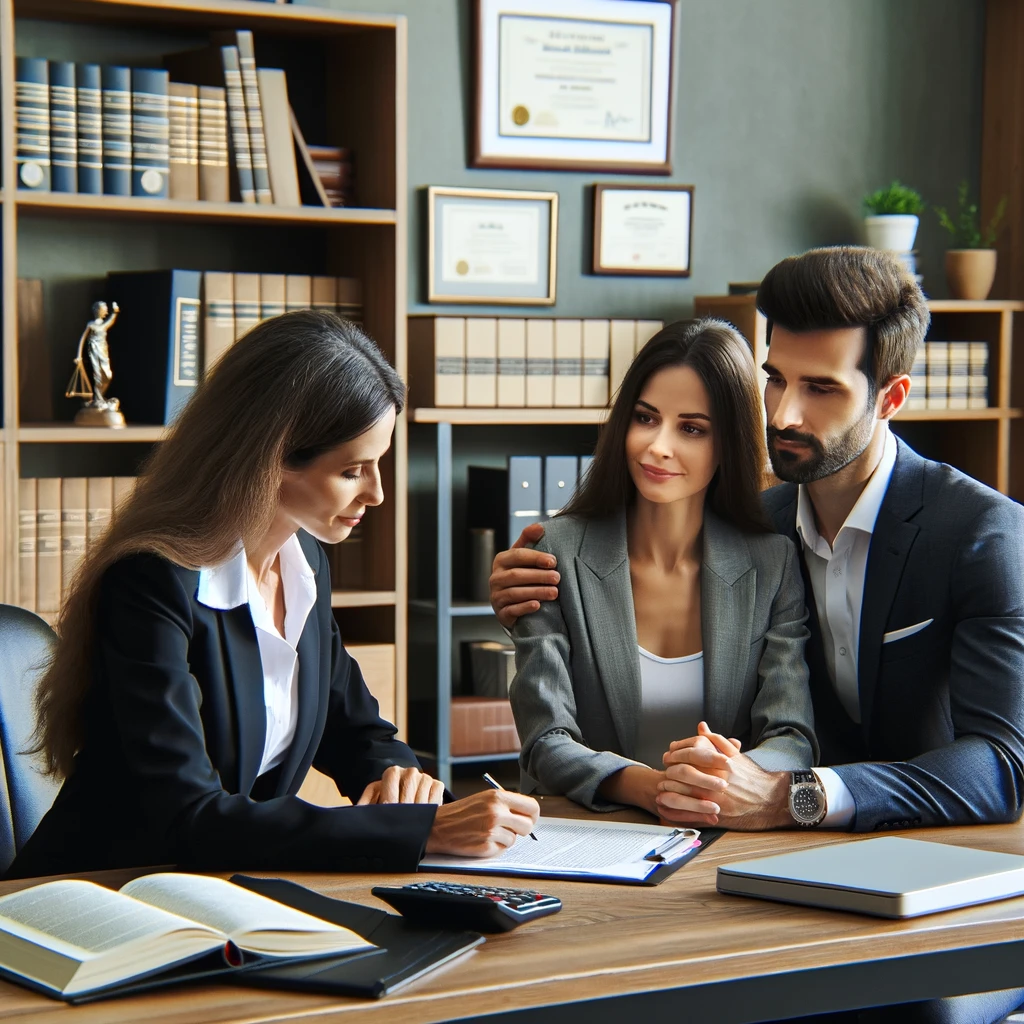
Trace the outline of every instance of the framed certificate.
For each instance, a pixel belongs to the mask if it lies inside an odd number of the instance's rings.
[[[494,190],[431,186],[428,192],[428,302],[533,305],[551,305],[555,303],[558,202],[557,192]]]
[[[602,185],[594,185],[593,274],[661,276],[689,276],[691,262],[693,185]]]
[[[675,0],[474,0],[474,29],[476,97],[472,151],[472,166],[613,171],[650,174],[671,173],[670,154],[675,18]]]

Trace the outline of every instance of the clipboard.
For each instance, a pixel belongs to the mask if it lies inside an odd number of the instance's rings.
[[[722,829],[686,830],[664,826],[541,817],[535,829],[540,845],[519,840],[508,850],[495,858],[475,859],[430,854],[421,861],[419,870],[566,880],[614,884],[657,885],[695,857],[722,834]],[[629,860],[614,861],[614,851],[629,850]]]

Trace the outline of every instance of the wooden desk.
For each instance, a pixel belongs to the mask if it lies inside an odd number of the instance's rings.
[[[563,898],[563,912],[495,938],[458,962],[379,1002],[261,991],[220,985],[187,988],[72,1008],[0,982],[0,1018],[5,1022],[108,1024],[115,1022],[158,1024],[266,1024],[289,1021],[401,1024],[503,1015],[502,1023],[566,1021],[566,1003],[587,1003],[574,1008],[572,1019],[594,1024],[625,1020],[712,1020],[717,1024],[770,1020],[799,1014],[1024,985],[1024,897],[899,923],[722,895],[715,891],[715,870],[721,862],[844,840],[835,833],[728,834],[661,885],[653,888],[544,881],[542,888]],[[1024,854],[1024,827],[1013,825],[907,832],[912,837]],[[372,884],[404,882],[409,876],[291,875],[295,880],[334,896],[381,906],[368,892]],[[566,800],[544,799],[545,814],[579,815]],[[95,878],[119,886],[131,873],[108,872]],[[15,891],[27,882],[0,882],[0,893]]]

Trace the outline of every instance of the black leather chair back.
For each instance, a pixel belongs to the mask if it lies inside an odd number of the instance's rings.
[[[35,724],[34,696],[37,683],[56,645],[56,635],[44,621],[33,613],[19,607],[0,604],[0,770],[0,873],[5,873],[16,855],[31,835],[55,798],[60,785],[41,772],[37,760],[23,753],[29,743]]]

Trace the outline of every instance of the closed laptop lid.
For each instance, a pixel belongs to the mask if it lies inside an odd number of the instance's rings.
[[[934,889],[988,876],[1024,871],[1024,857],[933,842],[895,837],[882,837],[867,840],[840,842],[827,846],[729,864],[718,867],[718,874],[727,878],[752,878],[886,896],[897,896]]]

